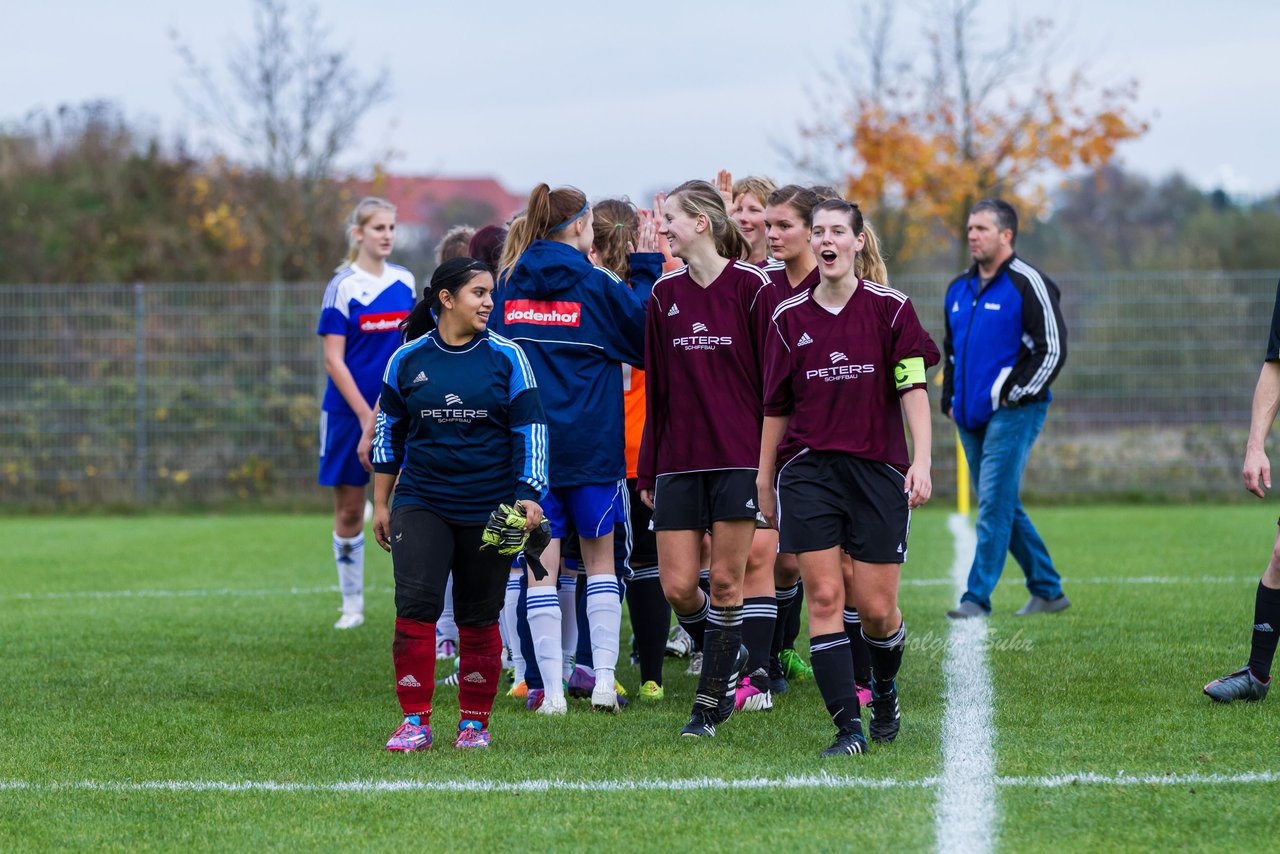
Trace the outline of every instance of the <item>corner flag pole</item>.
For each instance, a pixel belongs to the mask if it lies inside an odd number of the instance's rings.
[[[957,513],[967,516],[970,511],[970,473],[966,456],[957,431],[956,448],[957,503]]]

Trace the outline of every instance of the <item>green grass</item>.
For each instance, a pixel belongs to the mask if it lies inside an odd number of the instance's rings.
[[[913,642],[900,677],[905,726],[899,742],[854,759],[822,762],[815,755],[830,739],[830,724],[813,683],[796,684],[769,715],[736,716],[710,743],[678,739],[694,686],[680,662],[668,662],[666,702],[630,708],[617,720],[592,714],[577,700],[564,720],[545,720],[500,697],[489,752],[455,752],[447,742],[458,713],[451,688],[436,693],[438,746],[424,755],[390,755],[381,747],[398,720],[389,652],[392,620],[389,559],[369,543],[367,625],[352,632],[334,632],[338,594],[314,590],[333,584],[328,521],[320,516],[0,519],[6,554],[0,572],[0,779],[29,786],[0,790],[0,849],[403,849],[406,843],[447,850],[511,847],[665,849],[726,837],[745,850],[834,849],[921,850],[936,844],[934,787],[583,792],[92,791],[56,787],[89,779],[109,785],[155,781],[245,781],[329,785],[346,781],[567,781],[780,778],[825,772],[883,781],[917,781],[942,775],[943,645],[953,593],[948,585],[904,585],[901,599]],[[1012,563],[995,599],[994,636],[1019,641],[990,651],[995,700],[997,773],[1004,778],[1073,774],[1229,774],[1280,768],[1280,732],[1273,705],[1213,707],[1198,693],[1201,683],[1239,665],[1246,653],[1254,584],[1271,545],[1275,511],[1258,506],[1215,508],[1079,508],[1033,511],[1076,604],[1065,614],[1022,621],[1011,614],[1026,598]],[[1266,837],[1280,784],[1000,786],[1000,846],[1007,850],[1246,846]],[[916,514],[906,579],[945,579],[954,553],[942,508]],[[92,592],[259,591],[265,595],[83,595]],[[1108,584],[1101,578],[1185,576],[1186,584]],[[633,690],[639,675],[624,663],[619,676]]]

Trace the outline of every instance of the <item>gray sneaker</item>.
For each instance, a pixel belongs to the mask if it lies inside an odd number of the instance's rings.
[[[1048,599],[1034,595],[1032,595],[1026,605],[1014,613],[1018,616],[1024,616],[1041,613],[1054,613],[1063,611],[1070,607],[1070,602],[1064,593],[1053,599]]]
[[[982,618],[989,617],[990,613],[974,602],[965,600],[956,607],[947,612],[947,617],[954,619]]]
[[[1216,702],[1229,703],[1235,700],[1256,701],[1264,700],[1269,690],[1270,679],[1266,682],[1259,681],[1246,666],[1235,672],[1214,681],[1204,687],[1203,692]]]

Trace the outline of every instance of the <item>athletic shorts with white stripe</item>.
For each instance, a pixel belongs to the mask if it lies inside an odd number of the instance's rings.
[[[902,563],[906,561],[911,512],[904,488],[905,476],[889,464],[859,458],[843,452],[808,450],[783,466],[778,483],[779,550],[784,553],[813,552],[839,546],[857,560],[870,563]]]

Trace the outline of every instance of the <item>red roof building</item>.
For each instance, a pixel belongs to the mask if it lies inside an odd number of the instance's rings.
[[[493,178],[453,178],[386,175],[375,181],[356,181],[351,185],[358,194],[375,194],[386,198],[397,207],[397,229],[404,244],[420,244],[437,240],[451,227],[462,224],[477,227],[505,224],[512,216],[524,208],[528,197],[512,194]]]

